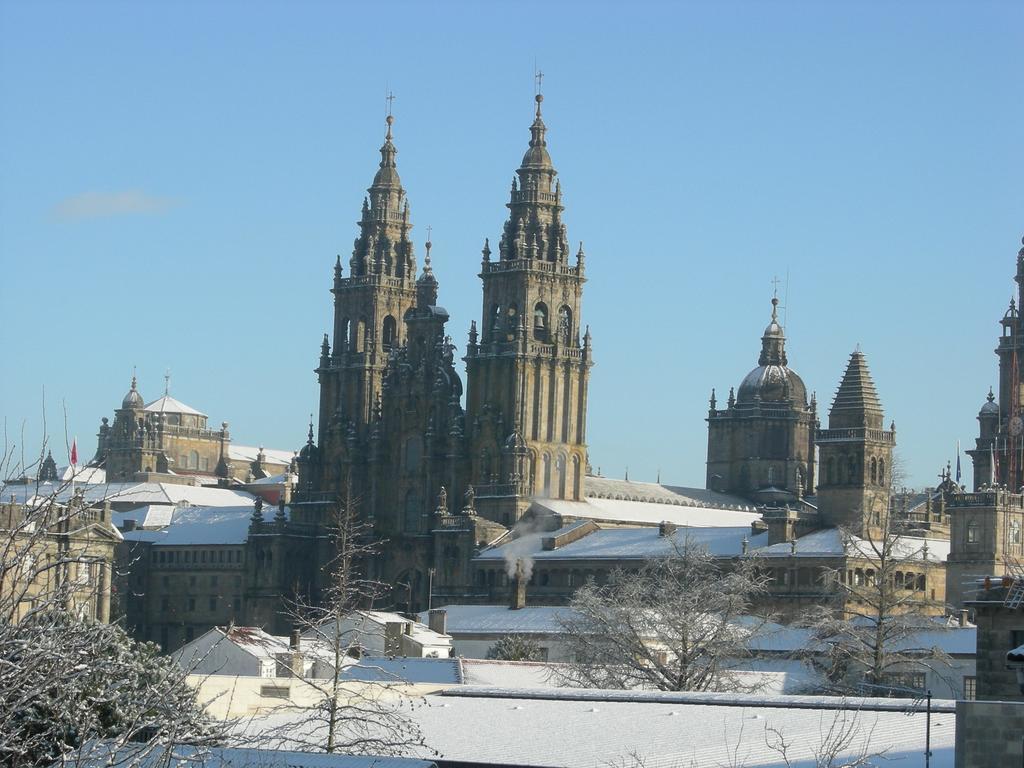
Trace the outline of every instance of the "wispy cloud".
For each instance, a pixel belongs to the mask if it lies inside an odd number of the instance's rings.
[[[139,190],[128,190],[117,192],[86,192],[66,198],[55,205],[52,212],[55,217],[62,220],[71,220],[145,214],[163,214],[178,204],[174,199],[151,195]]]

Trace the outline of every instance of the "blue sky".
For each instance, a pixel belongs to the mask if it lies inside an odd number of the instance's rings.
[[[170,368],[172,394],[231,426],[236,442],[298,448],[317,398],[314,368],[331,313],[329,287],[335,254],[349,257],[361,200],[379,161],[386,88],[394,90],[399,169],[410,198],[420,261],[427,224],[433,227],[434,263],[460,352],[470,321],[480,316],[479,252],[485,237],[499,237],[510,180],[528,141],[535,60],[543,71],[549,147],[562,181],[570,240],[585,242],[589,281],[582,310],[596,345],[588,414],[591,460],[603,473],[703,485],[708,394],[724,395],[755,365],[776,274],[784,301],[790,365],[827,406],[855,345],[864,349],[913,485],[924,486],[977,433],[975,416],[997,374],[994,349],[1024,229],[1022,40],[1024,5],[1018,2],[704,3],[39,3],[0,2],[0,335],[5,361],[0,407],[10,442],[38,450],[44,404],[51,440],[63,445],[63,409],[82,454],[92,455],[100,417],[113,415],[136,365],[143,395],[156,398]]]

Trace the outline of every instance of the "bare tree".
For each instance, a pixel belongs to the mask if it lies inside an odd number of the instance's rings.
[[[371,640],[360,614],[385,592],[387,586],[366,576],[367,565],[377,553],[377,544],[372,537],[372,527],[358,519],[354,504],[339,502],[334,506],[329,535],[335,556],[324,570],[324,588],[316,600],[298,600],[293,604],[291,615],[296,625],[305,629],[306,647],[321,675],[309,674],[304,681],[317,692],[319,702],[308,711],[291,718],[286,726],[270,729],[261,738],[268,745],[331,753],[382,755],[402,755],[425,747],[421,732],[408,713],[420,700],[402,694],[401,686],[406,682],[365,657],[365,649]],[[357,660],[372,670],[375,680],[354,680],[346,675],[346,669]]]
[[[221,733],[198,705],[182,671],[154,645],[133,642],[119,626],[105,624],[113,543],[117,535],[109,520],[109,508],[90,507],[79,492],[60,502],[74,482],[73,478],[23,501],[0,503],[0,766],[31,766],[88,762],[99,755],[110,765],[136,765],[175,743],[205,745],[217,742]],[[0,459],[0,469],[23,470],[23,463],[9,460],[10,449]],[[117,757],[117,750],[131,741],[130,758]]]
[[[844,570],[833,570],[828,581],[838,594],[841,611],[819,606],[807,612],[798,622],[812,629],[815,650],[801,655],[825,677],[830,692],[876,695],[919,696],[925,692],[911,684],[913,675],[929,671],[943,678],[949,669],[951,659],[939,646],[922,644],[921,639],[947,628],[944,622],[934,620],[933,615],[943,613],[944,604],[929,598],[929,582],[934,576],[931,566],[936,557],[929,553],[928,540],[908,522],[892,511],[879,517],[876,525],[867,525],[860,536],[842,530],[844,548],[850,564]],[[902,483],[902,463],[895,459],[890,483]]]
[[[546,661],[543,649],[536,640],[526,635],[513,634],[503,636],[488,649],[487,658],[492,660],[515,661]]]
[[[767,588],[767,580],[754,557],[722,566],[703,547],[673,538],[674,551],[668,556],[651,559],[635,572],[616,570],[604,586],[589,581],[574,595],[570,611],[562,622],[571,661],[559,674],[575,686],[609,688],[643,688],[667,691],[750,690],[729,667],[738,659],[748,656],[747,641],[765,622],[748,615]]]

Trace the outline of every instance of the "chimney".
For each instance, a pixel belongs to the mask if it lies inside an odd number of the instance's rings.
[[[676,532],[677,528],[676,524],[668,521],[661,521],[659,524],[659,537],[666,537],[671,536]]]
[[[960,609],[958,616],[958,623],[959,627],[966,627],[968,624],[968,609]]]
[[[387,622],[384,626],[384,653],[388,656],[402,656],[402,638],[404,622]]]
[[[122,532],[130,532],[136,530],[137,526],[137,521],[133,519],[125,519],[122,523]]]
[[[301,632],[297,629],[293,629],[290,638],[290,642],[289,646],[291,650],[296,651],[300,650],[301,640]]]
[[[428,614],[428,625],[431,630],[439,634],[447,634],[446,629],[446,620],[447,618],[445,609],[431,609]]]
[[[524,577],[524,573],[521,559],[517,559],[515,573],[512,579],[512,585],[510,607],[513,610],[523,609],[526,605],[526,593],[527,581]]]

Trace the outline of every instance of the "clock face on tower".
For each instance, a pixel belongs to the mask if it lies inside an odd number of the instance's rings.
[[[1018,415],[1011,418],[1008,425],[1010,435],[1015,436],[1015,437],[1021,435],[1024,430],[1024,420]]]

